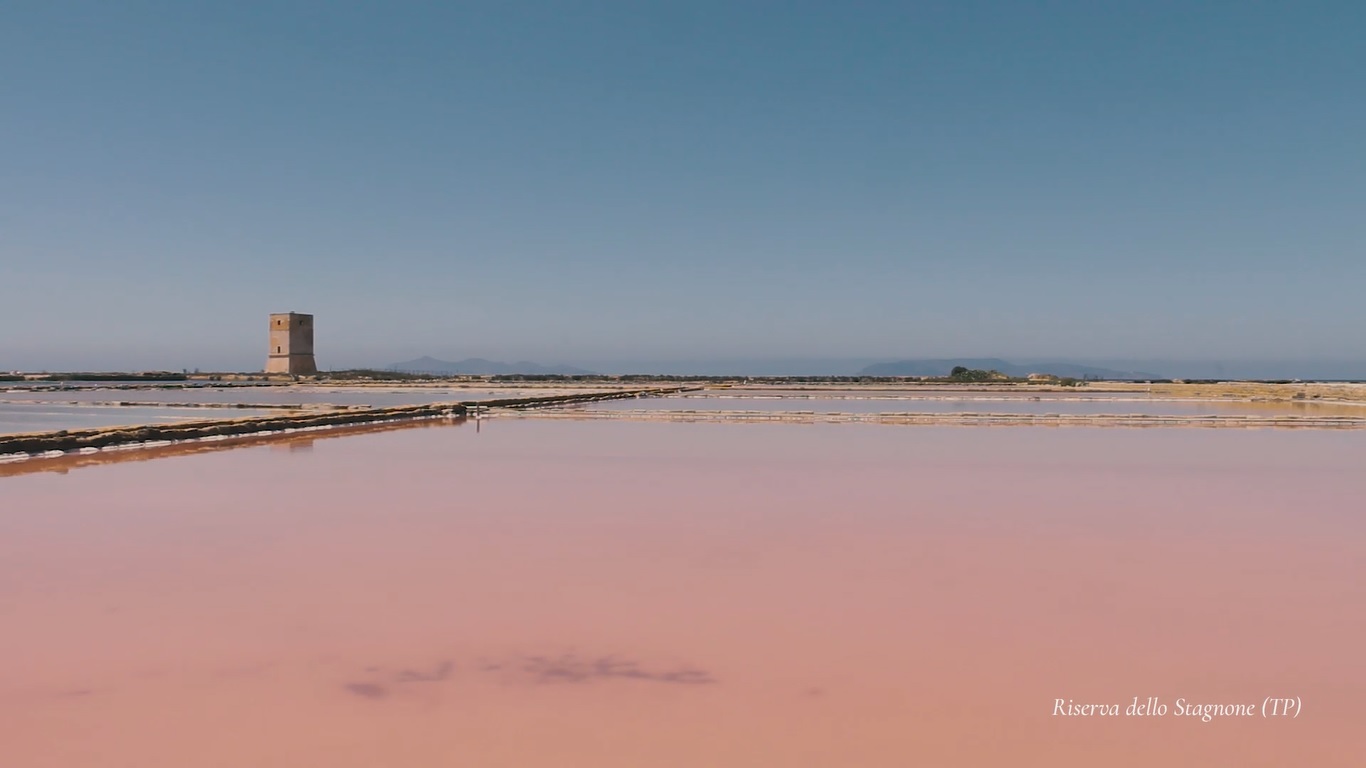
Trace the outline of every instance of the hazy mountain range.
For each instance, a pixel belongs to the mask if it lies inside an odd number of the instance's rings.
[[[1048,374],[1063,377],[1110,379],[1159,379],[1164,377],[1157,374],[1138,371],[1125,371],[1073,363],[1053,362],[1018,364],[997,358],[963,358],[959,359],[914,359],[869,365],[860,370],[858,375],[875,376],[946,376],[956,367],[984,370],[994,370],[1010,376],[1025,376],[1032,373]]]
[[[417,359],[393,364],[387,367],[389,370],[408,373],[427,373],[447,375],[489,375],[512,374],[573,375],[591,375],[593,371],[562,365],[543,365],[533,362],[523,361],[508,363],[477,358],[469,358],[458,361],[445,361],[425,356]]]

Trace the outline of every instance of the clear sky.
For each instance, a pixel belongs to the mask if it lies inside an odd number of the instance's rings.
[[[0,369],[261,368],[269,311],[316,313],[320,367],[379,365],[423,355],[582,364],[596,361],[949,356],[1252,359],[1362,359],[1366,344],[1366,3],[1229,1],[657,2],[252,2],[7,0],[0,16]]]

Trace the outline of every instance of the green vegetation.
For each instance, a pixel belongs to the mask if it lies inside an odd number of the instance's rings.
[[[994,370],[969,369],[963,366],[955,366],[946,380],[953,382],[972,383],[996,381],[1019,381],[1022,379],[1014,379]]]

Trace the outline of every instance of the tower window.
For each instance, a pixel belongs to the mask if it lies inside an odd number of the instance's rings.
[[[282,350],[280,346],[277,346],[277,353],[280,353]]]

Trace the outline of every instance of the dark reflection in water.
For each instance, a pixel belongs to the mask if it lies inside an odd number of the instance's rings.
[[[438,682],[448,680],[454,670],[454,664],[450,661],[445,661],[437,665],[431,672],[425,672],[406,669],[399,672],[396,677],[396,682],[402,683],[411,682]]]
[[[373,700],[385,698],[388,694],[388,690],[384,687],[376,684],[366,683],[350,683],[343,686],[346,691],[357,696]]]
[[[625,679],[692,685],[712,684],[717,682],[708,672],[688,667],[653,671],[642,668],[639,663],[610,656],[594,658],[583,658],[570,653],[556,657],[531,656],[524,659],[521,669],[539,683],[554,683],[559,682],[582,683],[600,680]]]
[[[613,655],[591,656],[567,653],[554,656],[532,655],[512,658],[504,662],[482,661],[468,667],[480,673],[500,673],[496,679],[502,685],[538,685],[562,683],[583,684],[613,681],[637,681],[684,685],[713,685],[719,681],[709,672],[689,665],[653,666]],[[453,681],[457,667],[454,661],[446,660],[425,669],[404,668],[387,674],[384,667],[375,665],[366,667],[367,676],[390,680],[388,684],[376,682],[351,682],[344,685],[345,690],[355,695],[375,699],[387,697],[398,687],[410,684],[433,684]]]

